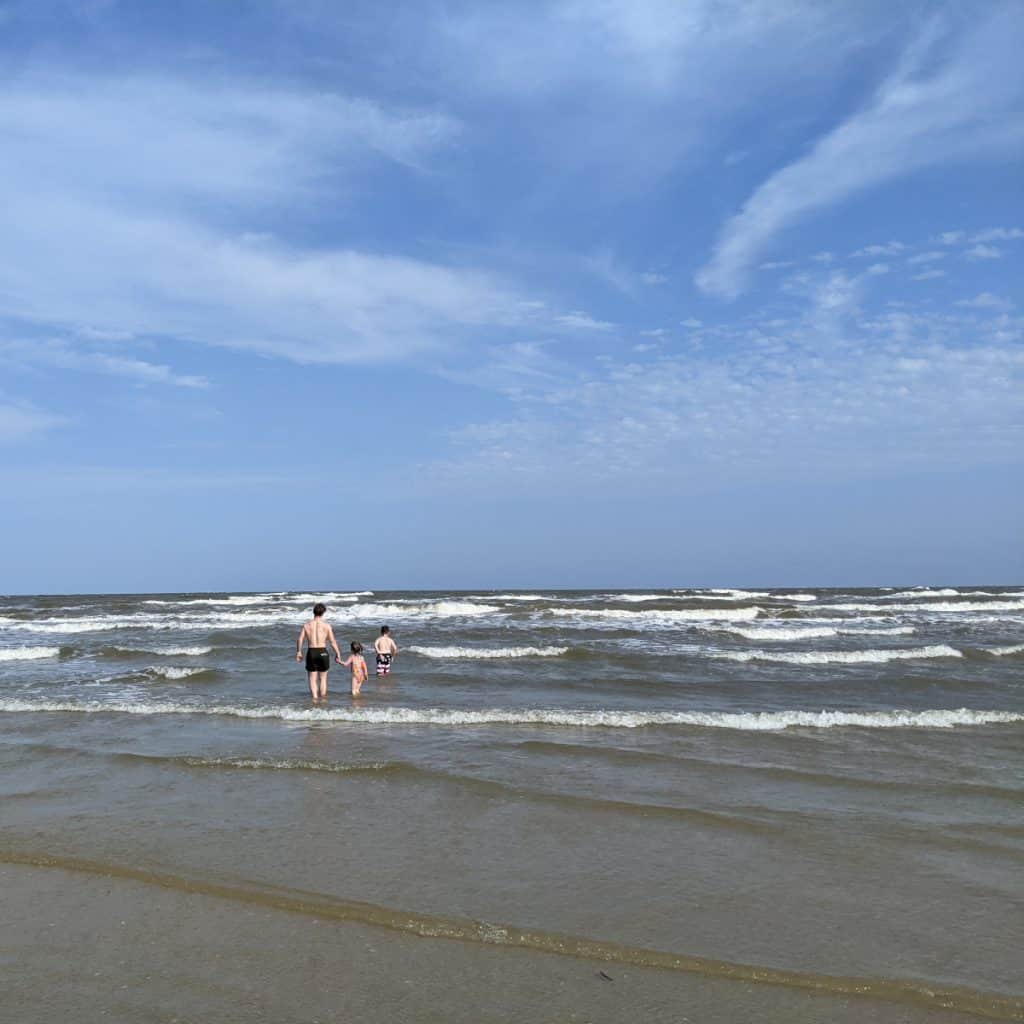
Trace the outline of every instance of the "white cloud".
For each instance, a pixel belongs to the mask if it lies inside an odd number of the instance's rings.
[[[582,311],[574,311],[554,318],[556,323],[568,328],[575,329],[605,331],[610,329],[615,325],[609,322],[597,320]]]
[[[1017,26],[1015,4],[1003,5],[956,48],[956,52],[935,71],[934,38],[927,36],[908,52],[898,70],[883,84],[870,104],[819,140],[808,155],[800,158],[765,181],[722,229],[709,261],[696,275],[697,284],[705,291],[731,298],[744,289],[749,266],[777,234],[813,211],[831,206],[858,192],[925,168],[958,160],[984,160],[1017,149],[1024,141],[1024,122],[1014,115],[1024,92],[1024,70],[1016,53]]]
[[[913,276],[913,280],[918,281],[923,281],[946,277],[946,271],[935,269],[929,269]]]
[[[20,178],[33,180],[37,189],[60,188],[72,175],[76,192],[115,196],[131,203],[182,203],[213,196],[231,204],[264,202],[279,195],[319,189],[323,175],[341,176],[368,159],[379,158],[414,167],[457,135],[459,124],[444,113],[389,110],[372,101],[324,92],[304,92],[268,87],[257,82],[209,83],[165,77],[139,76],[118,78],[51,76],[24,78],[0,92],[0,121],[9,167],[16,167]]]
[[[1024,230],[1017,228],[994,227],[978,232],[971,236],[970,241],[973,243],[981,243],[993,241],[1006,241],[1024,239]]]
[[[681,321],[681,325],[690,329],[697,329],[703,327],[701,320],[692,317]]]
[[[388,110],[378,104],[322,92],[295,92],[254,83],[189,83],[167,78],[22,78],[0,96],[0,127],[6,140],[0,190],[18,199],[0,207],[0,315],[34,323],[72,337],[150,335],[251,350],[305,362],[389,361],[419,352],[460,345],[481,328],[497,332],[531,317],[529,297],[484,271],[341,245],[310,244],[308,229],[294,233],[305,241],[292,245],[279,234],[296,219],[339,214],[352,199],[359,165],[384,160],[411,174],[457,132],[458,124],[442,114]],[[92,368],[153,381],[199,386],[200,378],[176,375],[169,369],[90,354]]]
[[[1008,299],[997,296],[990,292],[983,292],[970,299],[958,300],[955,304],[960,307],[1005,312],[1014,308],[1014,303]]]
[[[23,403],[0,402],[0,443],[15,442],[60,426],[67,422],[63,417],[42,411],[31,405]]]
[[[643,282],[649,285],[660,285],[668,282],[668,277],[662,274],[651,272],[645,272],[640,275]]]
[[[63,369],[87,371],[128,378],[142,384],[164,384],[192,389],[206,389],[210,383],[204,375],[177,374],[168,366],[151,362],[118,352],[83,350],[57,338],[31,341],[0,341],[0,358],[20,364],[40,364]]]
[[[873,257],[883,255],[897,255],[906,249],[906,244],[894,240],[887,243],[881,244],[873,244],[860,249],[850,254],[855,257],[862,256]]]
[[[584,372],[570,370],[559,382],[523,396],[514,417],[479,423],[461,433],[456,455],[429,468],[443,484],[495,493],[513,486],[518,493],[569,485],[582,494],[613,482],[638,482],[660,471],[667,487],[682,489],[761,479],[834,479],[971,466],[1020,463],[1019,424],[1024,412],[1024,352],[1019,348],[1020,327],[1000,316],[967,320],[947,310],[927,312],[907,306],[874,312],[864,308],[868,296],[852,301],[870,279],[833,273],[810,283],[798,317],[750,320],[720,329],[714,351],[660,352],[641,362],[632,350]],[[970,322],[971,346],[961,345],[965,323]]]
[[[985,260],[998,259],[1002,257],[1002,251],[994,246],[981,244],[978,244],[965,251],[965,256],[972,260]]]
[[[769,261],[763,262],[759,265],[758,269],[767,271],[787,268],[795,265],[795,261],[789,260],[785,260],[781,261]]]
[[[940,234],[939,238],[942,244],[949,246],[957,244],[966,238],[966,232],[962,231],[951,231]]]
[[[818,251],[812,258],[814,261],[826,265],[834,262],[835,258],[834,254],[828,251]]]
[[[250,245],[180,222],[130,218],[116,210],[92,209],[53,200],[42,206],[24,204],[8,212],[4,245],[19,255],[0,264],[0,313],[73,329],[81,324],[145,335],[177,338],[275,355],[305,363],[389,361],[419,352],[458,344],[463,332],[474,328],[512,326],[528,315],[517,296],[484,273],[350,250],[301,250],[278,245]],[[63,230],[63,244],[57,249],[52,241]]]
[[[944,259],[946,255],[944,252],[932,250],[909,257],[907,261],[908,265],[918,265],[938,261]]]
[[[870,276],[877,276],[887,274],[889,271],[889,265],[884,263],[876,263],[867,268],[866,273]]]

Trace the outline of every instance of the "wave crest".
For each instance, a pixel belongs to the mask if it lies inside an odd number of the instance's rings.
[[[755,661],[776,662],[792,664],[832,664],[883,663],[889,661],[954,657],[959,658],[964,656],[962,651],[945,645],[933,645],[920,648],[886,649],[875,649],[852,651],[825,651],[779,652],[760,650],[740,652],[717,652],[713,657],[743,662]]]
[[[535,647],[529,646],[494,648],[475,648],[455,646],[410,646],[405,649],[428,658],[451,659],[492,659],[538,657],[555,657],[567,654],[570,648],[557,646]]]
[[[285,721],[334,722],[364,725],[387,724],[458,726],[519,725],[620,728],[673,727],[717,728],[744,731],[780,731],[791,728],[825,729],[842,727],[939,729],[1024,722],[1024,712],[968,709],[892,710],[884,711],[796,710],[777,712],[638,712],[617,710],[521,709],[456,710],[441,708],[311,708],[259,706],[205,706],[167,701],[38,701],[0,699],[0,713],[36,713],[51,712],[148,715],[171,714],[228,716],[252,719],[277,719]]]
[[[35,660],[58,657],[60,653],[60,647],[29,646],[14,648],[0,649],[0,662],[28,660]]]

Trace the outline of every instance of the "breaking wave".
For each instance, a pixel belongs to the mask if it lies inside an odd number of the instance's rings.
[[[60,653],[60,647],[29,646],[16,648],[0,649],[0,662],[28,660],[35,660],[58,657]]]
[[[545,609],[543,614],[560,616],[612,620],[621,620],[639,624],[646,622],[653,624],[669,622],[702,621],[718,620],[723,621],[739,621],[756,619],[760,613],[760,608],[725,609],[597,609],[579,608]]]
[[[1024,644],[1011,645],[988,648],[986,653],[995,656],[1011,656],[1024,653]]]
[[[911,604],[885,605],[856,602],[833,604],[822,606],[822,609],[848,611],[867,611],[878,612],[884,609],[886,612],[901,611],[918,611],[922,610],[948,612],[1001,611],[1024,611],[1024,601],[1015,601],[924,601]]]
[[[519,725],[620,728],[665,727],[690,727],[727,729],[743,731],[779,731],[791,728],[823,729],[845,727],[939,729],[1024,722],[1024,712],[967,709],[901,710],[876,711],[798,710],[771,712],[640,712],[604,710],[538,709],[501,709],[473,710],[393,708],[314,708],[259,706],[206,706],[166,701],[69,701],[0,699],[0,713],[36,713],[51,712],[147,715],[168,714],[230,716],[251,719],[275,719],[300,722],[336,722],[362,725],[391,724],[457,726]]]
[[[493,648],[474,648],[455,646],[409,646],[406,650],[431,658],[452,659],[491,659],[537,657],[554,657],[567,654],[570,648],[557,646],[535,647],[528,646]]]
[[[964,656],[962,651],[945,645],[933,645],[920,648],[906,649],[874,649],[855,651],[832,651],[776,652],[761,650],[738,652],[717,652],[714,657],[743,662],[754,661],[776,662],[794,664],[831,664],[882,663],[894,660],[924,659],[954,657],[959,658]]]
[[[124,654],[139,654],[165,656],[201,656],[213,652],[213,646],[196,645],[196,646],[162,647],[146,648],[119,646],[112,648],[113,651]]]
[[[176,681],[203,676],[212,676],[216,674],[215,670],[204,667],[155,666],[150,666],[145,672],[150,675]]]
[[[724,631],[753,640],[781,641],[786,640],[806,640],[832,637],[840,635],[908,635],[915,632],[914,627],[907,626],[874,628],[849,628],[824,626],[818,627],[768,627],[764,628],[722,627]]]

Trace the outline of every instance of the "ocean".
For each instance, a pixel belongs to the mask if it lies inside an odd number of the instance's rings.
[[[257,593],[0,597],[0,884],[2,892],[0,1016],[7,1020],[523,1021],[899,1021],[1024,1020],[1024,587],[955,586],[882,589]],[[349,696],[347,671],[332,667],[327,703],[313,707],[294,641],[315,600],[323,600],[340,644],[363,642],[372,674],[359,699]],[[390,677],[373,677],[372,641],[385,623],[400,648]]]

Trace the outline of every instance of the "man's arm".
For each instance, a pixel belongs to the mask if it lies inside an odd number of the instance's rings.
[[[296,651],[296,661],[301,661],[302,655],[302,646],[306,631],[306,627],[304,624],[298,635]]]
[[[328,639],[335,653],[336,661],[340,662],[342,657],[334,634],[333,629],[329,624],[328,627]]]

